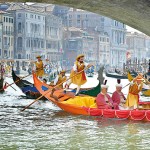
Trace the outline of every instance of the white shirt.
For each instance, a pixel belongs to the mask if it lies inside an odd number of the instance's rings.
[[[77,71],[77,67],[76,62],[73,67],[73,70],[76,71]],[[79,67],[80,66],[83,65],[83,63],[78,62]],[[85,66],[86,68],[89,64],[85,62],[84,63]]]

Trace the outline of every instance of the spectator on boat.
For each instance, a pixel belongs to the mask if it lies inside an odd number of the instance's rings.
[[[63,84],[60,85],[59,84],[66,81],[67,77],[65,75],[66,71],[64,70],[62,70],[56,77],[54,80],[54,85],[59,85],[57,88],[59,88],[63,89]]]
[[[117,104],[116,105],[116,109],[119,109],[119,105],[122,107],[124,107],[123,103],[124,105],[126,101],[126,99],[123,93],[122,92],[122,86],[120,78],[119,80],[118,78],[116,86],[116,90],[112,95],[112,99],[113,103]]]
[[[139,73],[138,76],[135,77],[131,82],[129,88],[129,90],[127,98],[126,103],[125,105],[129,108],[134,107],[135,110],[138,106],[139,96],[139,94],[143,87],[143,81],[144,81],[142,73]]]
[[[35,62],[36,68],[36,73],[37,77],[42,78],[44,74],[44,72],[43,61],[41,60],[41,56],[37,56],[36,59],[37,57],[37,61]]]
[[[107,93],[108,87],[108,85],[106,85],[107,81],[106,79],[103,85],[101,85],[101,93],[98,94],[96,98],[97,107],[100,109],[117,109],[117,104],[113,103],[112,99],[111,98]]]
[[[76,61],[74,64],[73,68],[71,72],[70,77],[71,78],[70,83],[67,84],[67,88],[69,88],[70,84],[72,83],[76,85],[77,85],[76,96],[80,93],[79,92],[81,85],[85,84],[87,81],[85,73],[85,70],[84,70],[87,66],[88,68],[92,66],[92,64],[85,63],[84,60],[84,56],[85,55],[81,54],[77,56]],[[78,72],[83,71],[80,73]]]

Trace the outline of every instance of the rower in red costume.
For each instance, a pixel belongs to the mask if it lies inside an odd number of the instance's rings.
[[[122,90],[122,86],[121,81],[119,78],[117,81],[118,84],[116,84],[116,90],[112,95],[112,99],[113,103],[117,104],[116,105],[116,109],[119,109],[119,106],[124,107],[124,105],[126,101],[126,99],[124,95],[121,90]]]
[[[106,79],[103,85],[101,85],[101,93],[98,94],[96,99],[97,107],[100,109],[116,109],[117,107],[115,106],[118,106],[114,103],[113,102],[111,98],[107,93],[108,85],[106,85],[107,81]]]

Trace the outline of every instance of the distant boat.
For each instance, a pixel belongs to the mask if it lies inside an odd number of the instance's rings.
[[[127,79],[127,76],[126,75],[122,75],[115,73],[109,73],[107,70],[106,73],[105,73],[107,77],[109,77],[119,79]]]

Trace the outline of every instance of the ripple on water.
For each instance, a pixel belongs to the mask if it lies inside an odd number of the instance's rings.
[[[81,116],[71,115],[61,110],[54,105],[47,101],[46,102],[40,101],[36,103],[31,107],[23,112],[19,111],[34,100],[28,100],[16,95],[10,95],[6,94],[0,95],[0,149],[18,149],[22,150],[31,149],[39,149],[49,150],[54,149],[63,150],[70,149],[75,150],[79,149],[84,150],[86,149],[91,150],[107,149],[112,150],[116,149],[121,150],[125,149],[128,150],[132,149],[141,150],[149,149],[150,145],[149,139],[150,135],[150,124],[148,123],[137,122],[126,120],[121,120],[109,119],[98,117]]]

